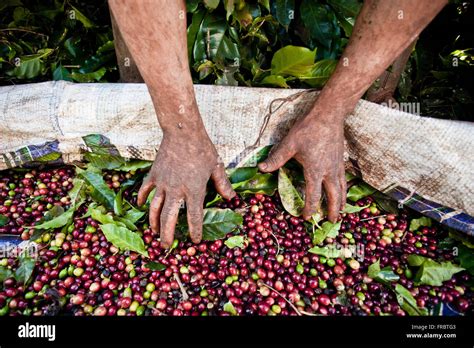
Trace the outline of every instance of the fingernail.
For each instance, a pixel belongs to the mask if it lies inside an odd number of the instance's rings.
[[[267,169],[267,164],[264,162],[263,162],[259,164],[260,168],[260,169],[265,170]]]

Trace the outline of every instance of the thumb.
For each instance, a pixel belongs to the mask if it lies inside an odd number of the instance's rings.
[[[228,199],[233,198],[236,194],[232,187],[232,186],[228,178],[223,165],[219,164],[214,170],[211,175],[211,177],[214,182],[217,191],[223,198]]]
[[[272,150],[266,160],[258,164],[259,170],[263,172],[272,172],[278,169],[284,165],[292,156],[292,154],[286,146],[281,143],[274,151]]]

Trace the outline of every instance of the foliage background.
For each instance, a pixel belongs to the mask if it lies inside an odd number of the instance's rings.
[[[286,88],[305,87],[322,87],[330,75],[350,36],[354,21],[362,2],[355,0],[187,0],[188,28],[188,50],[193,78],[196,83],[253,86],[269,86]],[[0,84],[4,85],[62,79],[77,82],[115,82],[119,79],[113,43],[113,38],[106,0],[87,1],[73,0],[3,0],[0,6]],[[472,4],[468,2],[452,1],[421,35],[401,79],[396,96],[398,101],[421,102],[421,113],[429,116],[473,121],[474,37],[471,29],[474,18]]]

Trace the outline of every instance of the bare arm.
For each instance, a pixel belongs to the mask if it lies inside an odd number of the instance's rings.
[[[349,43],[342,56],[334,73],[320,94],[311,111],[296,123],[288,134],[272,152],[267,160],[259,165],[261,171],[273,171],[283,166],[292,156],[303,165],[306,182],[304,217],[308,219],[316,212],[323,187],[328,198],[328,211],[329,219],[334,222],[338,216],[338,210],[344,206],[346,198],[346,185],[343,158],[344,142],[343,125],[345,116],[353,110],[357,102],[373,82],[419,34],[445,5],[447,0],[423,0],[418,1],[406,0],[367,0],[358,17]]]
[[[187,215],[191,238],[196,242],[201,241],[202,230],[203,204],[207,182],[211,176],[216,184],[217,191],[225,198],[231,198],[234,194],[214,146],[211,142],[205,129],[196,102],[188,61],[186,39],[186,16],[185,1],[145,0],[109,0],[109,4],[124,39],[146,83],[154,104],[159,123],[163,131],[163,140],[149,176],[139,191],[138,204],[142,205],[153,188],[157,190],[150,208],[150,224],[153,231],[160,232],[161,245],[165,247],[171,246],[180,207],[185,200],[187,207]]]

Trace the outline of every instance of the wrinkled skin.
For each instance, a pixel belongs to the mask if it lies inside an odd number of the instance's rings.
[[[155,194],[150,206],[150,224],[153,231],[160,232],[161,245],[166,248],[170,247],[174,238],[174,233],[180,208],[185,201],[187,209],[187,218],[191,239],[197,243],[201,241],[202,237],[203,205],[206,192],[206,185],[210,177],[214,182],[217,192],[227,199],[232,198],[235,194],[225,172],[224,166],[220,161],[214,146],[210,140],[203,137],[194,141],[190,139],[180,139],[176,137],[169,137],[165,136],[161,144],[153,165],[148,176],[140,189],[138,196],[138,205],[143,205],[151,191],[156,188]]]
[[[283,166],[289,159],[294,158],[303,166],[306,185],[305,198],[305,204],[302,217],[308,219],[319,210],[322,187],[326,192],[328,204],[328,219],[334,223],[338,218],[339,210],[344,208],[346,197],[346,183],[343,157],[344,145],[343,125],[335,122],[328,122],[312,112],[293,126],[287,135],[277,146],[273,148],[267,160],[259,164],[259,169],[264,172],[272,172]]]

